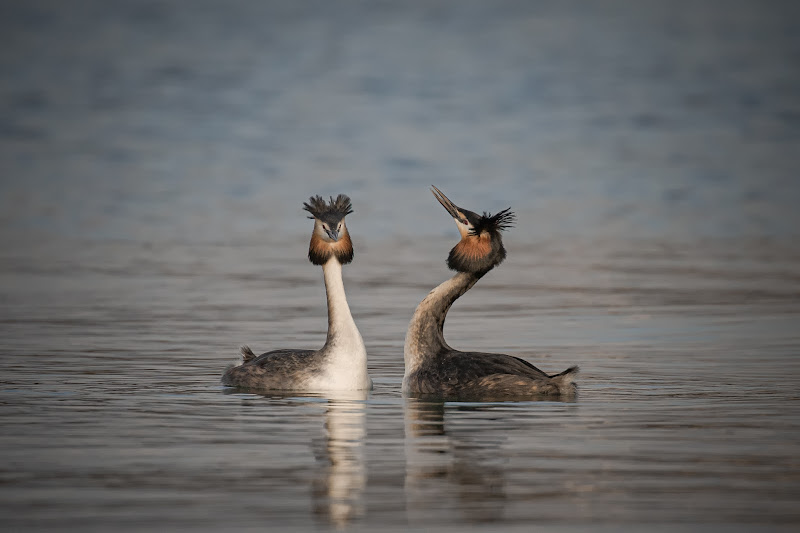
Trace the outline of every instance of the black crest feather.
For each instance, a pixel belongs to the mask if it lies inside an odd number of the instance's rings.
[[[303,209],[311,213],[312,217],[308,217],[320,219],[327,217],[331,217],[340,219],[353,212],[351,201],[348,195],[340,194],[334,199],[331,195],[329,204],[322,197],[318,195],[310,197],[309,202],[303,204]]]
[[[473,228],[470,232],[471,235],[479,235],[483,232],[488,232],[493,235],[505,230],[513,226],[516,219],[515,214],[508,208],[499,212],[494,215],[484,212],[482,217],[473,224]]]

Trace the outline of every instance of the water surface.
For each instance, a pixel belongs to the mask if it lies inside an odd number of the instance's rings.
[[[797,164],[799,129],[797,8],[791,2],[604,2],[602,7],[566,2],[313,2],[301,5],[266,2],[38,2],[5,3],[0,20],[0,419],[0,523],[6,530],[432,530],[651,530],[656,529],[793,530],[800,521],[800,263]],[[504,236],[509,258],[453,306],[444,333],[454,348],[509,352],[553,373],[580,364],[579,396],[571,402],[440,403],[401,396],[403,336],[413,310],[428,291],[450,275],[443,261],[458,237],[451,220],[426,189],[433,182],[466,209],[496,211],[512,205],[519,223]],[[311,224],[299,207],[310,194],[350,194],[356,211],[348,218],[357,257],[344,271],[348,299],[368,349],[373,392],[337,395],[256,395],[224,389],[218,379],[243,342],[258,350],[321,347],[327,323],[322,273],[305,259]]]

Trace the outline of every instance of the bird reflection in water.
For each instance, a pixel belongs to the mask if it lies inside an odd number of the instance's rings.
[[[364,510],[363,495],[367,478],[364,456],[364,451],[367,391],[353,391],[349,392],[338,392],[333,396],[329,396],[325,416],[325,437],[314,445],[316,459],[322,467],[313,485],[314,512],[316,516],[340,528],[345,526],[355,519],[363,515]]]
[[[506,502],[504,471],[503,464],[507,461],[498,452],[505,439],[502,435],[477,431],[473,428],[463,432],[454,429],[445,431],[445,404],[441,401],[407,398],[404,410],[406,434],[405,440],[406,470],[405,482],[406,510],[409,523],[428,523],[437,516],[452,516],[463,513],[463,518],[469,522],[487,522],[499,520],[502,516]]]

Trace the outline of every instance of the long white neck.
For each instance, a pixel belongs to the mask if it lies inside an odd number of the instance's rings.
[[[326,342],[321,351],[325,354],[327,362],[324,379],[326,388],[334,390],[371,389],[371,381],[367,373],[367,362],[366,350],[360,333],[352,317],[345,293],[342,276],[342,266],[334,256],[322,266],[327,297],[328,311],[328,329]]]
[[[483,276],[470,273],[459,272],[432,290],[416,309],[408,328],[405,341],[404,351],[405,371],[406,376],[413,371],[425,358],[433,356],[444,349],[451,349],[444,339],[443,328],[447,313],[454,302],[474,285]]]

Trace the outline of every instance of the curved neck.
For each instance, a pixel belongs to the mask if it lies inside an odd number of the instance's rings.
[[[451,278],[433,289],[417,308],[411,320],[406,336],[404,352],[406,373],[408,373],[426,357],[434,355],[443,349],[450,349],[443,337],[443,327],[447,313],[454,302],[467,291],[482,277],[483,273],[479,274],[458,272]]]

